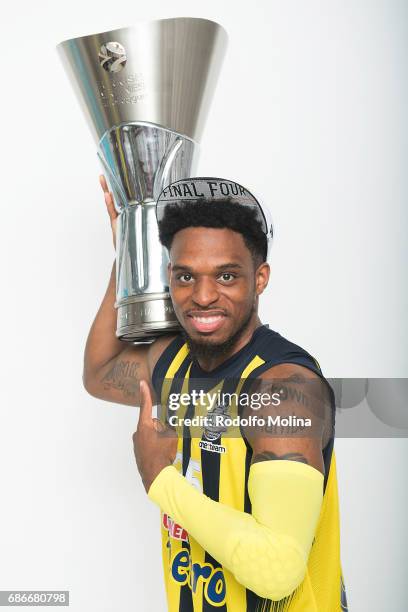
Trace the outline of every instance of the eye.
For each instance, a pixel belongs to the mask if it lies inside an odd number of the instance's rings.
[[[224,274],[223,272],[219,278],[224,282],[229,283],[233,281],[236,277],[236,275],[231,273],[225,272]]]
[[[177,280],[179,280],[184,283],[190,283],[193,277],[192,276],[190,273],[184,273],[176,276]]]

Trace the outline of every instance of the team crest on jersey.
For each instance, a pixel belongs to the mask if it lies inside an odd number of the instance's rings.
[[[211,452],[215,452],[221,454],[226,453],[226,447],[217,442],[221,437],[222,434],[226,432],[228,428],[223,424],[223,417],[228,415],[229,405],[217,404],[213,409],[208,412],[207,417],[207,424],[204,429],[203,435],[204,439],[200,441],[199,446],[202,449]]]
[[[207,424],[204,430],[204,435],[207,440],[211,442],[214,442],[220,438],[222,434],[226,432],[228,428],[227,428],[223,422],[223,417],[229,416],[229,405],[217,404],[213,409],[208,412],[207,417]]]

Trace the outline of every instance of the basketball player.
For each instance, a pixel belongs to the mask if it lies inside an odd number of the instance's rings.
[[[168,249],[170,260],[168,268],[170,295],[182,331],[159,337],[151,345],[127,346],[115,338],[116,319],[114,270],[85,347],[84,384],[89,393],[104,400],[131,405],[141,405],[138,427],[133,439],[137,463],[148,497],[161,508],[162,554],[169,612],[268,612],[334,612],[347,610],[340,558],[338,501],[334,444],[334,396],[316,361],[309,353],[263,324],[258,317],[258,302],[269,281],[268,250],[270,246],[271,229],[260,204],[250,192],[234,182],[221,179],[203,178],[175,182],[163,191],[157,203],[160,241]],[[257,414],[268,418],[298,416],[302,426],[289,431],[275,422],[272,428],[247,425],[230,427],[214,417],[239,416],[247,424],[254,413],[252,402],[258,389],[269,391],[269,399]],[[100,177],[115,239],[116,214],[104,177]],[[165,410],[163,422],[152,418],[152,393]],[[221,391],[231,393],[231,403],[208,404]],[[194,417],[206,415],[213,418],[193,427]],[[242,405],[245,390],[250,402]],[[168,403],[176,397],[176,409]]]

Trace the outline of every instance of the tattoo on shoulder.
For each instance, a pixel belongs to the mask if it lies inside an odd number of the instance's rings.
[[[298,373],[294,373],[287,377],[286,379],[288,382],[299,383],[306,383],[310,381],[310,378],[306,378],[303,374]]]
[[[126,397],[135,397],[139,390],[139,379],[137,375],[140,365],[140,363],[128,360],[120,360],[115,362],[105,375],[102,377],[101,382],[106,390],[115,389],[123,392]]]
[[[293,452],[280,455],[270,451],[263,451],[262,453],[255,455],[252,459],[252,463],[264,461],[277,460],[287,460],[296,461],[308,464],[307,459],[301,453]]]

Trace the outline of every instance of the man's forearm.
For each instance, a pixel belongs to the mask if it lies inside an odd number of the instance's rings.
[[[171,341],[174,335],[170,334],[163,335],[150,344],[143,343],[136,345],[120,341],[116,337],[117,313],[114,305],[116,298],[115,267],[114,263],[106,292],[89,333],[85,349],[84,359],[83,382],[86,389],[90,394],[100,399],[117,403],[134,406],[139,405],[140,398],[139,385],[141,378],[150,381],[151,372],[161,353]]]
[[[299,586],[305,575],[307,562],[321,508],[323,489],[323,475],[312,467],[295,461],[270,461],[252,465],[248,485],[249,494],[252,502],[252,515],[234,509],[214,501],[198,491],[172,466],[165,467],[152,483],[148,493],[150,498],[179,524],[207,551],[225,567],[233,573],[237,581],[261,596],[277,601],[289,595]]]

